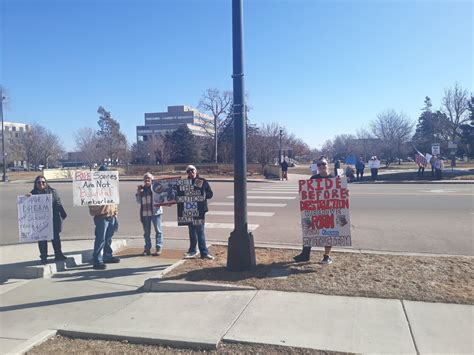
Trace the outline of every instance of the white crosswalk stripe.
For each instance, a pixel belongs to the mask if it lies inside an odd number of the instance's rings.
[[[292,197],[286,196],[247,196],[247,199],[270,199],[287,200],[291,200],[296,199],[296,196]],[[230,199],[234,199],[234,196],[227,196],[226,198]]]
[[[252,207],[272,207],[281,208],[287,206],[287,204],[285,203],[247,203],[247,206]],[[209,204],[215,206],[234,206],[234,203],[232,202],[213,202]]]
[[[206,229],[210,228],[215,229],[234,229],[234,223],[213,223],[207,222],[206,221],[205,226]],[[177,222],[163,221],[162,224],[163,227],[178,227],[178,226]],[[258,224],[248,224],[248,231],[252,231],[256,230],[259,226]]]
[[[247,216],[267,217],[271,217],[276,213],[272,212],[247,212]],[[225,216],[229,215],[233,216],[235,212],[231,211],[210,211],[205,214],[207,215],[218,215]]]

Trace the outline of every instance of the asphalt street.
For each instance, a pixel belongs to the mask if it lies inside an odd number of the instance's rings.
[[[456,185],[440,184],[369,184],[350,184],[350,213],[353,248],[369,250],[465,255],[474,255],[473,241],[474,221],[474,186],[469,184]],[[287,181],[248,182],[248,222],[256,243],[301,245],[301,230],[297,180]],[[215,197],[210,202],[210,211],[206,218],[206,233],[208,241],[226,241],[233,229],[233,182],[211,182]],[[68,182],[50,183],[57,189],[68,214],[61,235],[62,240],[79,239],[93,239],[93,222],[86,207],[72,207],[72,183]],[[1,218],[0,245],[13,244],[18,243],[17,208],[17,196],[29,192],[32,187],[32,183],[11,183],[0,185],[0,212]],[[141,240],[142,236],[142,228],[138,218],[138,206],[135,201],[134,195],[138,182],[122,181],[120,184],[119,231],[116,237]],[[165,239],[187,239],[187,227],[176,227],[176,206],[165,208],[163,226]]]

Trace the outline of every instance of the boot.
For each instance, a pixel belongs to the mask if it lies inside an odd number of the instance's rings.
[[[310,257],[311,247],[303,247],[302,252],[298,255],[297,255],[292,258],[296,261],[294,262],[305,262],[310,260]]]

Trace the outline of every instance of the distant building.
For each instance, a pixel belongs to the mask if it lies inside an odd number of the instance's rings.
[[[30,126],[28,124],[15,122],[10,122],[4,121],[4,126],[5,130],[4,134],[3,134],[1,124],[0,127],[0,147],[2,147],[2,140],[4,135],[5,138],[5,149],[7,166],[25,166],[26,164],[25,151],[23,141],[23,135],[30,130]]]
[[[136,130],[137,138],[137,143],[149,140],[152,136],[165,135],[166,133],[174,131],[184,124],[188,126],[192,133],[197,136],[205,136],[206,133],[202,127],[202,122],[213,119],[208,115],[201,113],[196,109],[185,105],[178,106],[168,106],[167,112],[145,113],[145,125],[137,126]]]

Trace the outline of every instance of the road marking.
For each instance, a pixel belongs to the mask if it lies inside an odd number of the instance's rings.
[[[299,192],[295,191],[256,191],[250,190],[252,191],[248,191],[248,193],[252,193],[269,194],[296,194]]]
[[[271,217],[276,213],[272,212],[247,212],[247,216],[267,217]],[[224,216],[231,215],[233,216],[234,215],[234,211],[210,211],[205,214],[210,215],[220,215]]]
[[[449,193],[456,192],[456,190],[452,190],[438,189],[434,189],[432,190],[422,190],[422,192],[435,193]]]
[[[280,203],[247,203],[247,206],[254,207],[284,207],[288,204],[283,203],[279,204]],[[209,204],[211,205],[218,206],[234,206],[234,203],[232,202],[213,202]]]
[[[206,222],[205,224],[205,228],[218,229],[233,229],[235,228],[234,223],[210,223]],[[177,222],[164,221],[163,223],[162,221],[162,226],[167,227],[178,227]],[[248,230],[252,231],[257,229],[260,226],[257,224],[248,224]],[[184,227],[186,226],[181,226]]]
[[[247,199],[270,199],[287,200],[291,200],[296,199],[296,197],[280,196],[247,196]],[[230,199],[234,199],[234,196],[227,196],[226,198]]]

